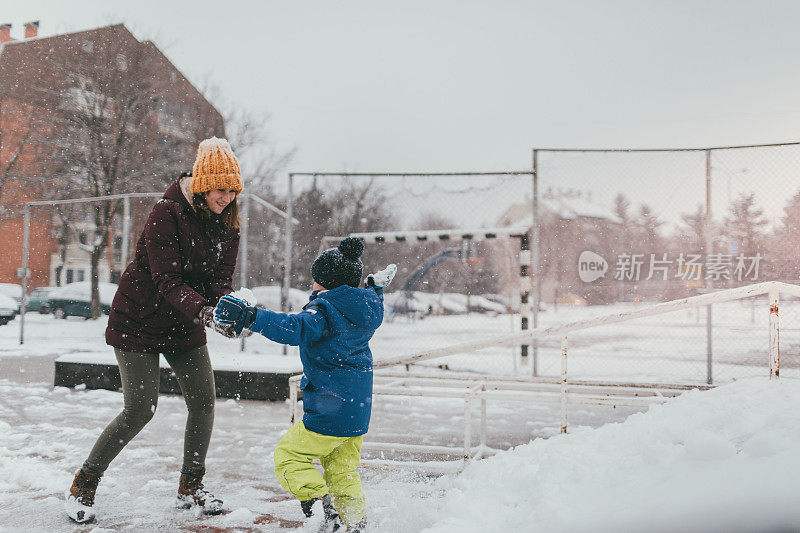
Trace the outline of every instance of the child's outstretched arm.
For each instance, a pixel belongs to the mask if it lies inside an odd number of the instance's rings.
[[[314,306],[310,306],[301,312],[296,314],[279,313],[263,309],[256,309],[255,319],[249,329],[255,333],[259,333],[276,342],[296,346],[305,343],[314,342],[322,338],[327,325],[324,315]]]
[[[249,306],[243,301],[230,295],[226,295],[221,298],[215,310],[215,320],[222,324],[232,324],[234,331],[238,334],[246,328],[255,333],[259,333],[276,342],[297,346],[303,342],[313,342],[321,338],[327,325],[325,317],[315,306],[310,306],[300,313],[294,314],[278,313],[255,307]]]

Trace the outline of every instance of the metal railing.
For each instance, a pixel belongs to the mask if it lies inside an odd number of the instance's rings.
[[[487,400],[561,403],[561,433],[567,432],[567,407],[571,404],[639,406],[664,401],[691,389],[709,389],[711,385],[590,381],[569,381],[567,369],[568,351],[568,336],[571,332],[697,307],[743,299],[766,294],[769,298],[769,341],[766,350],[770,378],[780,377],[779,322],[779,300],[782,293],[800,298],[800,286],[779,282],[765,282],[657,304],[633,311],[605,315],[591,319],[451,346],[404,356],[379,360],[374,363],[375,374],[374,395],[464,399],[464,446],[458,448],[400,443],[364,442],[364,448],[408,453],[460,456],[463,461],[427,462],[412,461],[362,460],[362,466],[383,468],[398,466],[436,472],[459,470],[471,461],[498,452],[486,446]],[[527,340],[554,336],[561,337],[561,378],[480,376],[474,378],[452,375],[412,374],[410,365],[423,361],[455,354],[463,354],[489,347],[518,343]],[[294,423],[301,418],[298,404],[300,375],[290,378],[290,422]],[[471,402],[480,401],[481,410],[479,444],[473,447],[472,432]],[[387,372],[388,367],[406,366],[405,372]]]

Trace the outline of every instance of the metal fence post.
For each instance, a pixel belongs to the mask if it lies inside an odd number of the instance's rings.
[[[706,209],[705,232],[705,259],[707,263],[709,256],[712,252],[711,221],[712,212],[711,205],[711,150],[706,150]],[[713,384],[713,327],[712,304],[707,306],[706,326],[707,340],[707,384]],[[702,269],[705,277],[705,285],[707,289],[711,289],[711,283],[707,275],[706,269]]]
[[[127,268],[130,248],[130,196],[126,195],[123,201],[123,218],[122,235],[121,258],[121,273]]]
[[[250,203],[250,196],[248,195],[243,198],[241,222],[240,232],[242,245],[241,248],[240,275],[240,287],[248,287],[248,238]],[[240,340],[240,351],[244,352],[246,344],[246,337],[242,336]]]
[[[282,308],[283,312],[288,313],[291,311],[290,293],[290,280],[292,265],[292,244],[293,237],[292,233],[293,227],[293,183],[294,175],[289,172],[288,179],[287,203],[285,238],[284,267],[284,273],[281,298]],[[288,345],[283,345],[282,352],[285,356],[288,352]]]
[[[294,380],[290,379],[289,381],[290,395],[289,393],[290,407],[290,425],[294,425],[297,420],[298,387],[298,382]]]
[[[23,245],[22,281],[22,297],[20,305],[20,338],[19,343],[24,345],[24,330],[25,314],[27,302],[27,285],[28,275],[29,253],[30,229],[30,205],[26,202],[24,209],[24,222]]]
[[[538,271],[539,253],[539,214],[538,169],[538,150],[534,150],[533,155],[532,178],[533,191],[532,206],[532,219],[531,234],[532,238],[530,262],[530,290],[533,308],[532,311],[533,329],[538,328],[538,311],[540,299],[540,290],[541,282]],[[538,376],[538,338],[534,338],[532,344],[532,376]]]
[[[769,323],[769,353],[770,379],[778,379],[780,376],[780,361],[779,338],[780,327],[779,320],[779,293],[776,291],[769,291],[770,312]]]
[[[560,391],[561,397],[561,433],[563,434],[567,433],[567,356],[568,344],[567,335],[564,334],[561,341],[561,387]]]
[[[470,460],[471,456],[471,398],[472,392],[470,389],[465,396],[464,415],[465,421],[464,444],[464,465],[465,467]]]

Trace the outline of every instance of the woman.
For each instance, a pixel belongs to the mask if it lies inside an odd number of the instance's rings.
[[[176,504],[183,509],[198,505],[205,514],[216,514],[222,511],[222,502],[203,488],[204,465],[214,421],[215,384],[206,344],[205,326],[213,327],[227,336],[233,336],[232,332],[214,324],[213,309],[220,297],[231,292],[239,241],[237,195],[244,189],[239,164],[227,140],[214,137],[200,143],[191,175],[185,172],[170,186],[150,214],[136,248],[135,257],[122,276],[113,301],[106,332],[106,343],[113,347],[119,366],[124,398],[124,409],[102,432],[66,495],[66,511],[71,520],[80,523],[92,522],[96,516],[92,508],[97,484],[110,463],[153,416],[157,405],[159,382],[159,354],[163,354],[176,375],[188,408],[182,467]]]

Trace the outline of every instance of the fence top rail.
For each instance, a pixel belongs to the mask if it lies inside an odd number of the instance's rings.
[[[696,152],[740,149],[773,147],[792,146],[800,145],[800,142],[787,142],[785,143],[762,144],[752,145],[725,146],[698,148],[644,148],[640,149],[612,148],[605,149],[599,148],[533,148],[534,152],[591,152],[598,153],[609,152],[609,153],[620,152]]]
[[[457,344],[448,347],[380,360],[372,366],[377,369],[398,365],[409,364],[459,353],[467,353],[486,348],[528,342],[533,339],[565,334],[601,325],[610,324],[697,307],[747,298],[764,294],[783,293],[800,297],[800,286],[774,281],[769,281],[752,285],[719,291],[657,304],[641,309],[619,313],[604,315],[590,319],[543,328],[537,328],[514,334],[495,337],[483,340]]]
[[[432,238],[441,240],[476,239],[506,237],[519,237],[528,233],[529,228],[518,227],[520,228],[488,228],[466,229],[420,230],[373,232],[350,233],[348,237],[355,237],[371,242],[413,240],[425,240]],[[337,236],[324,236],[323,242],[341,241],[345,237]]]
[[[73,203],[82,203],[96,201],[106,201],[119,200],[127,198],[154,198],[163,196],[164,192],[142,192],[140,193],[129,193],[92,197],[85,197],[69,199],[31,201],[23,203],[29,206],[54,205],[61,205]],[[252,193],[242,193],[241,198],[250,198],[260,205],[271,210],[284,218],[288,216],[286,212],[260,197]],[[294,225],[299,224],[299,220],[292,218]]]
[[[277,214],[285,219],[288,218],[288,213],[269,202],[258,196],[254,194],[250,193],[242,193],[242,198],[249,198],[253,200],[260,205],[264,207]],[[292,216],[292,223],[295,225],[299,225],[300,221]]]
[[[70,199],[33,201],[25,202],[25,206],[54,205],[61,205],[73,203],[82,203],[96,201],[101,201],[118,200],[126,198],[134,198],[159,197],[163,196],[164,192],[151,192],[149,193],[131,193],[112,195],[93,197],[87,197]]]
[[[524,171],[482,171],[470,172],[466,171],[462,172],[408,172],[404,173],[388,172],[290,172],[289,176],[330,176],[353,177],[417,177],[440,176],[484,176],[507,175],[532,175],[536,172],[529,170]]]

